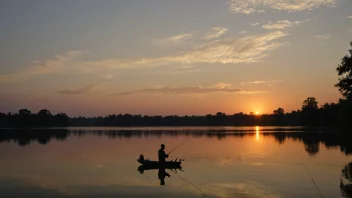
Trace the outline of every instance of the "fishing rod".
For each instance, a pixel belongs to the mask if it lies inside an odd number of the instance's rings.
[[[188,138],[187,140],[183,142],[171,150],[167,155],[168,155],[182,145],[188,141],[190,140]]]
[[[204,196],[203,192],[192,183],[181,176],[176,172],[178,171],[173,171],[172,169],[170,170],[182,179],[182,180],[186,182],[192,186],[198,191],[199,191],[202,196],[203,198]]]
[[[324,198],[325,198],[323,194],[322,193],[322,192],[318,186],[317,185],[313,178],[313,177],[310,176],[310,178],[313,184],[320,194],[321,197]],[[308,170],[308,166],[307,169],[307,174],[310,175],[308,172],[310,172]]]

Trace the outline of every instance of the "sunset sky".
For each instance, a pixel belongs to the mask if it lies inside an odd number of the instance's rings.
[[[349,43],[352,39],[352,0],[165,0],[127,0],[123,1],[107,0],[62,0],[58,1],[38,0],[2,0],[0,8],[0,112],[16,112],[23,107],[36,112],[47,107],[52,113],[66,112],[69,116],[99,116],[123,113],[157,115],[196,115],[213,114],[220,111],[229,114],[240,112],[247,113],[251,112],[270,113],[276,108],[281,107],[288,111],[300,109],[304,99],[311,96],[316,97],[320,104],[327,102],[337,102],[341,95],[334,86],[338,77],[335,69],[350,47]]]

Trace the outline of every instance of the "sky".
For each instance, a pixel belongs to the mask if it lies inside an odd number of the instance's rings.
[[[352,36],[352,1],[348,0],[150,0],[143,1],[133,0],[124,1],[106,0],[62,0],[58,1],[36,0],[3,0],[0,9],[0,112],[16,112],[24,107],[35,113],[41,109],[48,109],[53,113],[65,112],[70,116],[102,116],[110,114],[175,115],[202,115],[223,112],[227,114],[256,112],[269,113],[281,106],[286,112],[300,109],[303,101],[308,97],[316,97],[319,103],[337,102],[341,95],[334,86],[338,79],[336,68],[343,56],[347,54]]]

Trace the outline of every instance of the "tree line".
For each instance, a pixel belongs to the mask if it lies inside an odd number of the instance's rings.
[[[310,97],[303,101],[302,108],[291,112],[285,112],[283,108],[279,108],[275,110],[270,114],[266,114],[258,116],[253,113],[248,114],[238,113],[231,115],[226,115],[225,113],[219,112],[213,115],[197,116],[178,116],[174,115],[168,116],[154,116],[123,114],[115,114],[102,117],[76,117],[70,118],[64,113],[52,115],[50,111],[46,109],[41,110],[37,113],[33,113],[27,109],[22,109],[17,113],[0,113],[0,127],[50,127],[55,126],[59,127],[66,126],[236,126],[259,125],[263,126],[267,125],[306,126],[343,126],[352,124],[352,49],[350,49],[349,54],[343,57],[341,62],[336,69],[339,77],[338,82],[335,86],[339,89],[343,97],[336,103],[326,103],[319,106],[316,98]],[[350,44],[352,48],[352,42]]]
[[[175,115],[167,116],[152,116],[142,115],[120,114],[114,114],[103,117],[76,117],[70,118],[65,113],[61,113],[54,115],[47,109],[41,110],[37,113],[33,113],[27,109],[22,109],[16,114],[8,113],[0,113],[0,127],[55,127],[78,126],[251,126],[255,125],[266,126],[330,126],[345,125],[350,124],[351,102],[347,100],[340,100],[339,103],[327,103],[318,107],[318,101],[313,97],[308,97],[303,103],[302,108],[298,110],[289,112],[285,112],[283,108],[275,109],[272,114],[255,115],[254,113],[246,114],[242,112],[230,115],[220,112],[203,116],[179,116]]]

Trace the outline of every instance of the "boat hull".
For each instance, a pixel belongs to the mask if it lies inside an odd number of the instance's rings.
[[[181,166],[181,161],[169,161],[163,162],[163,163],[158,161],[144,160],[136,160],[146,168],[152,169],[165,168],[177,168]]]

